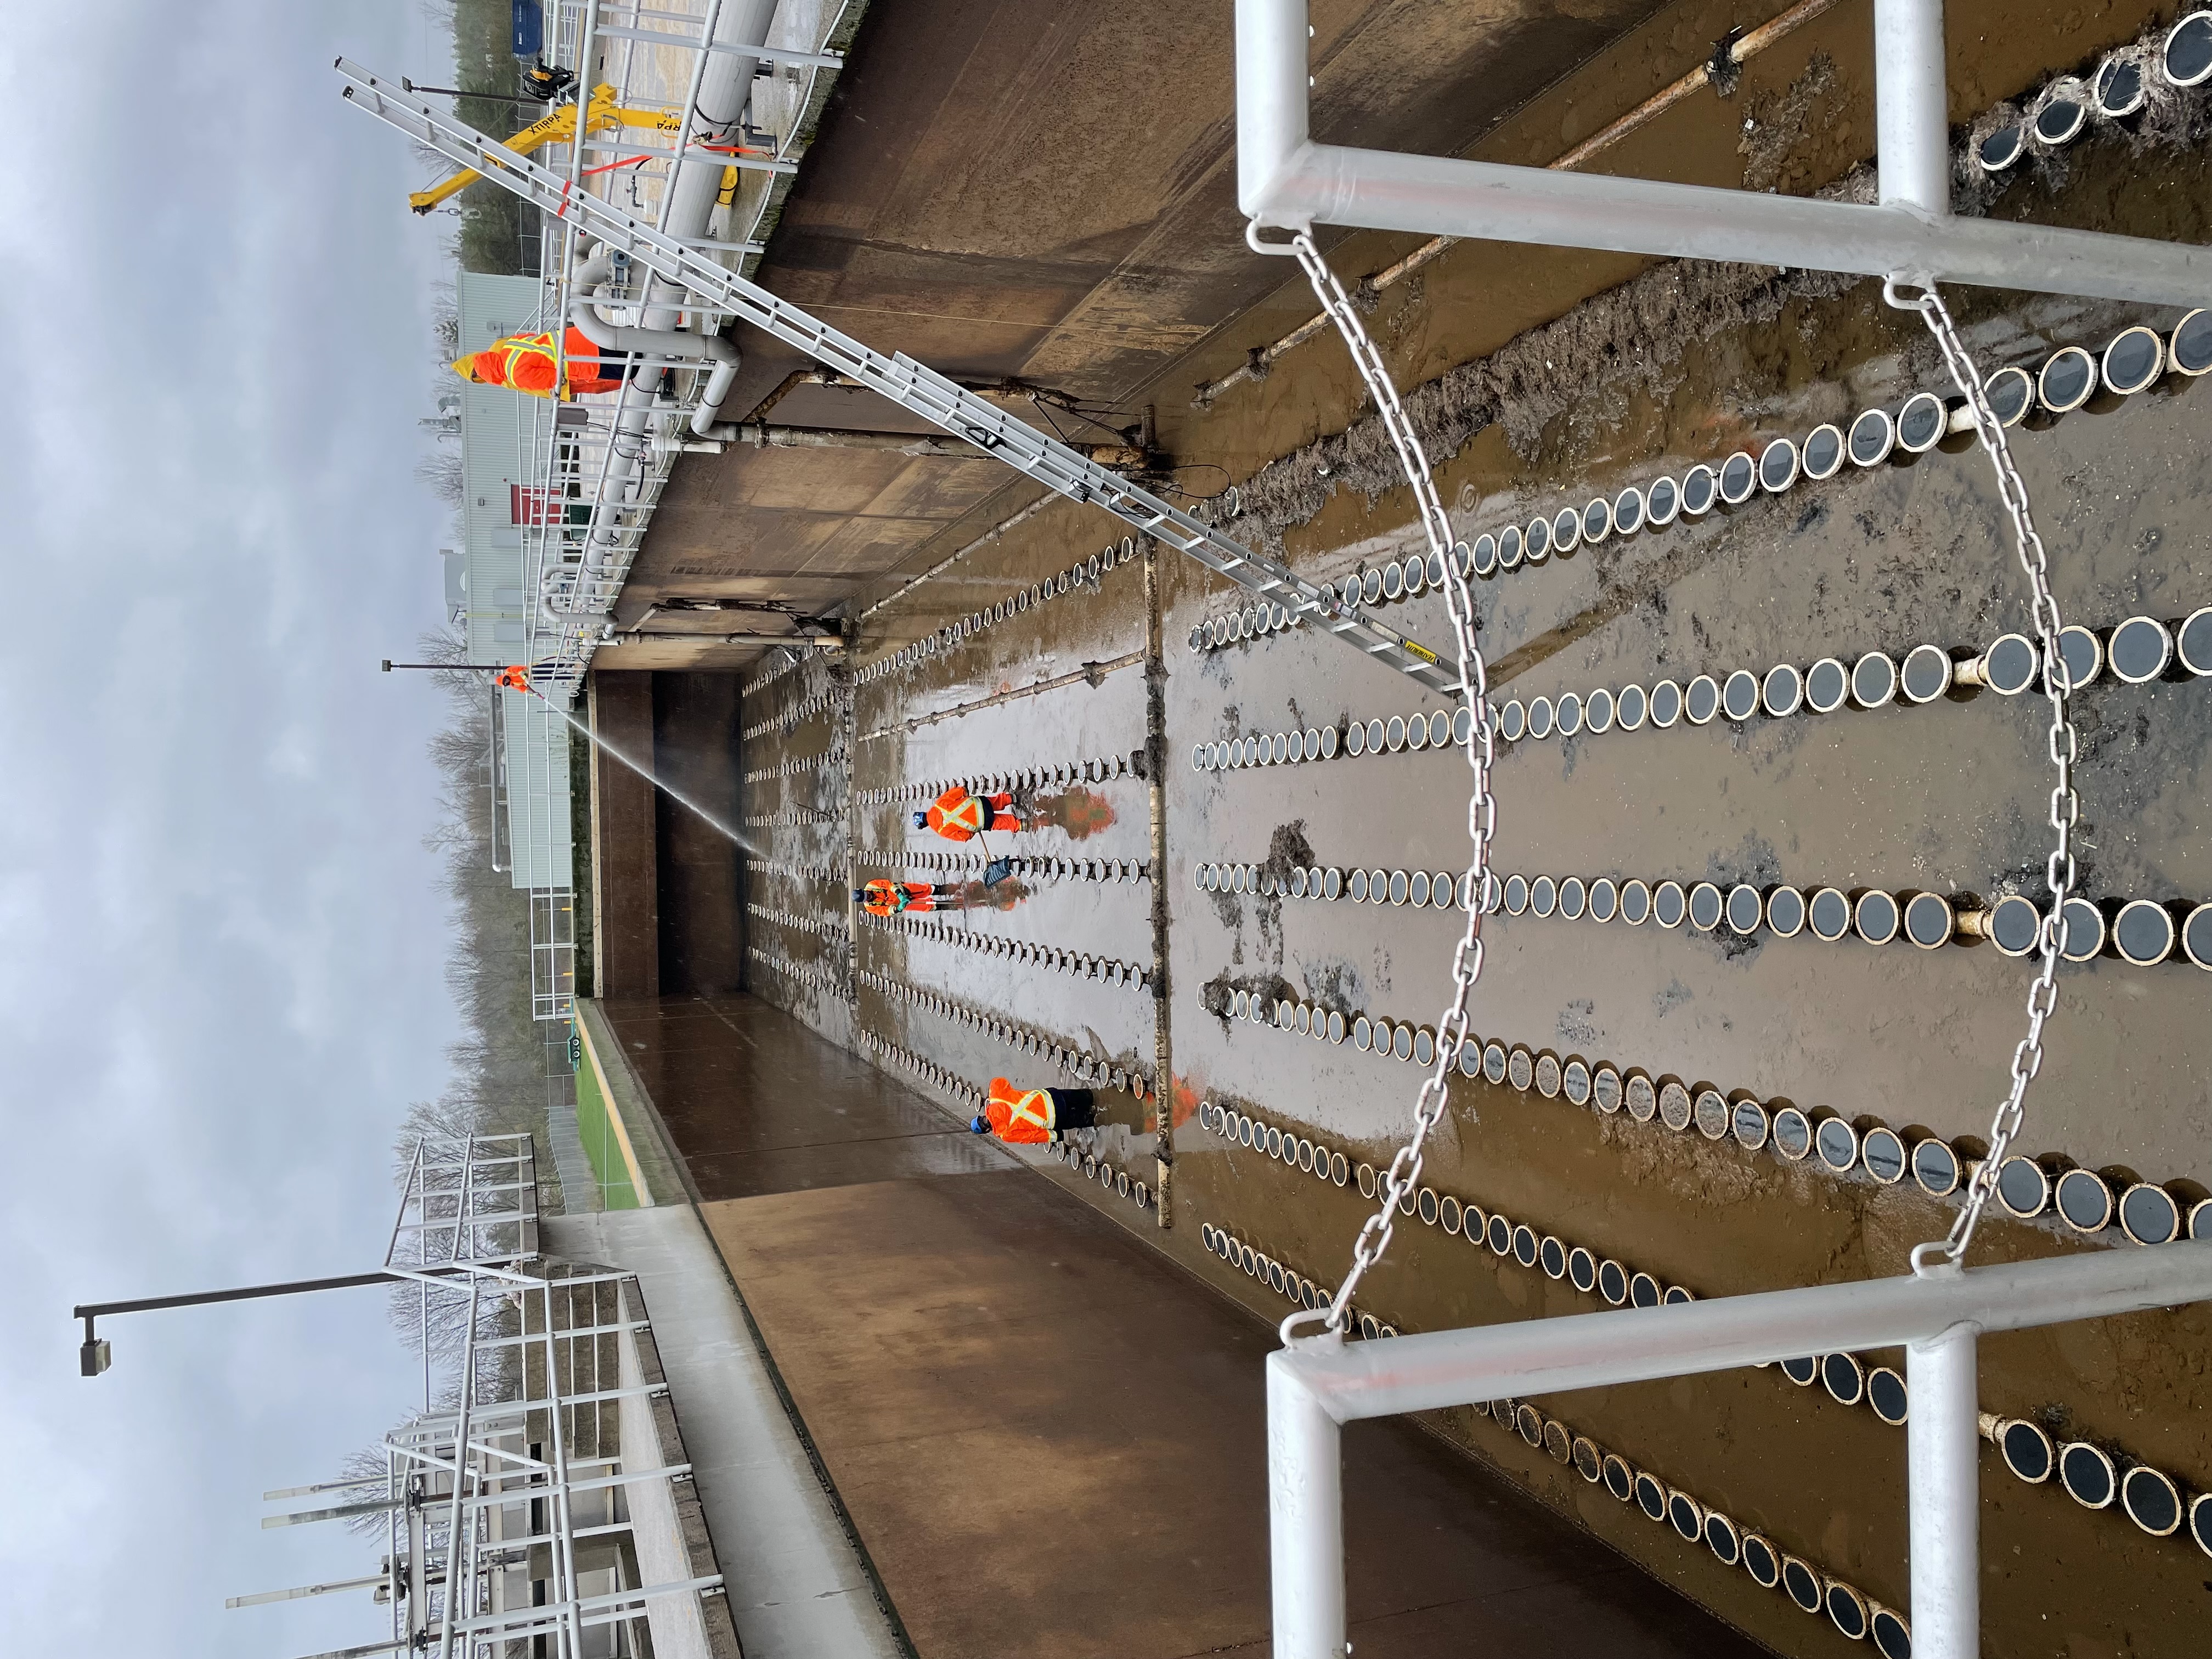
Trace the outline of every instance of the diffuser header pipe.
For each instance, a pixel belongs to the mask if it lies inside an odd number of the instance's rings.
[[[1315,222],[1682,258],[1717,259],[1883,276],[1893,275],[2160,304],[2197,305],[2212,293],[2212,251],[2135,238],[1948,216],[1947,181],[1937,180],[1942,125],[1940,9],[1923,0],[1888,0],[1878,125],[1884,142],[1882,205],[1869,205],[1318,144],[1309,138],[1306,0],[1237,0],[1239,204],[1255,225],[1307,230]]]

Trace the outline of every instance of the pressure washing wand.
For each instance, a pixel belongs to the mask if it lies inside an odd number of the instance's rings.
[[[738,830],[605,738],[553,701],[532,682],[528,668],[522,665],[405,664],[383,659],[382,672],[405,669],[494,673],[495,687],[532,696],[600,751],[611,757],[688,810],[748,854],[757,854],[757,849]]]

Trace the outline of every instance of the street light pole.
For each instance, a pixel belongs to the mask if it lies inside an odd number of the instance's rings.
[[[118,1314],[223,1303],[388,1283],[422,1277],[418,1273],[378,1272],[117,1302],[77,1305],[71,1316],[83,1320],[84,1339],[81,1347],[81,1375],[89,1377],[102,1374],[112,1362],[110,1343],[96,1335],[95,1322],[99,1317]]]
[[[489,101],[501,101],[517,106],[544,106],[553,100],[547,98],[524,95],[501,94],[458,88],[448,88],[418,85],[402,76],[402,88],[410,93],[436,94]]]

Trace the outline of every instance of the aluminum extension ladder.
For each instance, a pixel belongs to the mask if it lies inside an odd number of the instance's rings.
[[[455,163],[475,171],[538,208],[694,292],[701,303],[725,310],[1072,500],[1098,507],[1264,599],[1321,626],[1368,655],[1443,693],[1457,694],[1460,672],[1424,646],[1373,619],[1358,606],[1243,545],[902,354],[885,356],[594,195],[343,58],[337,62],[346,99]]]

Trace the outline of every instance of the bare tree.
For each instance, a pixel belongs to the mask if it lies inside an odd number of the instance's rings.
[[[436,361],[441,364],[449,364],[460,356],[460,328],[456,284],[450,279],[435,282],[432,289],[432,320]]]
[[[419,641],[423,660],[452,665],[434,678],[448,696],[448,719],[429,742],[430,755],[441,780],[439,814],[425,845],[443,855],[450,931],[445,977],[459,1013],[462,1034],[449,1048],[450,1080],[438,1100],[411,1105],[395,1146],[403,1169],[418,1140],[459,1138],[471,1133],[544,1133],[545,1097],[544,1042],[531,1006],[527,898],[492,866],[491,694],[483,674],[468,672],[464,642],[443,631]],[[538,1164],[549,1208],[557,1206],[557,1182],[550,1158]]]
[[[457,509],[461,504],[465,488],[462,455],[451,448],[441,446],[421,454],[415,464],[415,476],[444,503]]]

